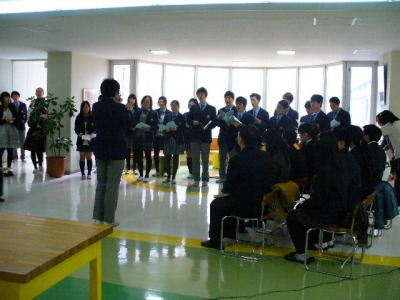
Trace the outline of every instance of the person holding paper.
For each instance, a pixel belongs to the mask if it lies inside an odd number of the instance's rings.
[[[184,153],[185,148],[184,139],[184,132],[186,128],[186,124],[185,117],[179,111],[180,105],[177,100],[174,100],[170,103],[171,107],[172,113],[165,116],[163,124],[166,125],[165,138],[164,152],[165,158],[165,170],[167,174],[167,178],[163,179],[163,183],[167,183],[171,182],[171,174],[172,176],[172,184],[176,184],[176,175],[178,167],[179,161],[179,155]],[[172,169],[172,173],[171,170],[171,159],[173,160]]]
[[[192,169],[194,181],[193,186],[198,188],[200,180],[200,156],[201,154],[202,168],[202,186],[208,186],[209,176],[209,157],[212,139],[212,129],[217,126],[216,110],[214,106],[209,105],[206,101],[208,93],[204,87],[202,87],[197,90],[196,94],[199,100],[199,104],[191,107],[187,119],[188,124],[191,126],[191,132],[192,140],[190,145],[192,153]]]
[[[311,103],[311,107],[313,111],[313,112],[308,119],[308,123],[314,124],[319,130],[321,132],[330,130],[330,125],[329,120],[326,114],[322,111],[323,97],[324,96],[317,94],[313,94],[310,99]]]
[[[94,119],[91,112],[91,107],[89,101],[82,101],[80,108],[80,112],[77,116],[75,120],[75,125],[74,130],[77,135],[77,140],[76,145],[80,155],[79,161],[79,165],[81,173],[81,181],[86,179],[90,180],[91,178],[92,165],[93,165],[92,159],[93,149],[92,145],[91,140],[92,135],[95,131]],[[85,171],[85,159],[87,163],[88,174],[86,178]]]
[[[134,154],[137,158],[138,162],[139,174],[138,181],[149,182],[149,175],[152,165],[151,152],[153,148],[154,136],[157,126],[159,120],[156,112],[152,108],[152,97],[146,94],[141,101],[141,108],[135,113],[134,118],[135,133],[134,138]],[[146,159],[146,170],[144,178],[143,176],[143,158],[144,154]]]
[[[351,126],[351,117],[349,113],[340,107],[340,101],[338,97],[331,97],[329,100],[329,104],[332,111],[327,114],[330,123],[330,127],[331,129],[336,128],[347,128],[350,124]]]
[[[233,112],[233,114],[237,113],[237,109],[233,104],[235,97],[233,91],[228,91],[224,94],[224,98],[226,106],[220,109],[218,112],[217,118],[220,129],[218,137],[219,155],[219,161],[220,165],[219,172],[219,179],[215,182],[222,183],[225,181],[227,165],[228,149],[227,134],[229,128],[232,124],[223,117],[229,112]]]
[[[247,112],[251,114],[255,117],[255,125],[260,131],[262,133],[266,130],[268,125],[269,119],[269,114],[266,110],[261,107],[260,106],[261,97],[260,95],[256,93],[251,93],[250,98],[251,104],[253,108]]]
[[[286,113],[289,108],[289,103],[285,100],[280,100],[277,105],[274,116],[270,118],[268,129],[274,128],[278,130],[279,130],[280,134],[282,134],[285,129],[295,129],[297,126],[297,122],[287,117]]]

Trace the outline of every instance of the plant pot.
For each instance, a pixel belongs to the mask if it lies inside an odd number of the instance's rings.
[[[46,157],[47,165],[47,172],[49,176],[55,178],[59,178],[63,176],[65,171],[66,158],[64,157]]]

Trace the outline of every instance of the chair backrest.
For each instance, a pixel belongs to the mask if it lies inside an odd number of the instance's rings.
[[[371,211],[373,206],[373,204],[376,198],[376,192],[373,192],[364,199],[363,202],[366,208]]]
[[[355,206],[353,212],[352,224],[351,229],[352,233],[357,232],[357,236],[358,242],[362,245],[367,245],[369,222],[369,220],[368,211],[366,206],[363,201],[362,201]],[[367,197],[365,200],[369,199]]]

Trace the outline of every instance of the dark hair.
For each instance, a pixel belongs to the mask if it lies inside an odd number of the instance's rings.
[[[161,100],[163,101],[166,106],[167,104],[167,98],[164,96],[160,96],[158,100],[158,101]]]
[[[313,96],[312,94],[310,101],[313,102],[321,103],[322,105],[323,101],[323,96],[318,94],[314,94]]]
[[[0,100],[2,105],[5,105],[5,99],[6,97],[10,97],[10,94],[7,92],[2,92],[0,95]]]
[[[129,95],[127,99],[127,104],[129,101],[129,99],[135,99],[135,101],[133,109],[136,110],[138,109],[138,103],[136,95],[132,93],[132,94]]]
[[[79,114],[83,114],[82,115],[84,114],[83,109],[85,105],[88,105],[90,109],[91,107],[91,106],[89,102],[90,101],[82,101],[81,105],[80,106],[80,110]],[[89,110],[89,115],[91,115],[91,110]]]
[[[206,97],[208,96],[208,92],[207,91],[204,87],[201,87],[197,89],[196,94],[197,95],[201,93],[204,93]]]
[[[382,132],[380,128],[373,124],[369,124],[371,125],[367,125],[363,126],[363,131],[364,135],[368,135],[369,139],[372,141],[378,142],[381,138],[382,136]]]
[[[284,99],[286,99],[290,101],[291,102],[292,102],[294,98],[292,93],[288,92],[287,92],[281,97]]]
[[[14,91],[11,93],[11,97],[14,97],[12,96],[17,95],[19,97],[20,97],[20,93],[18,91]]]
[[[147,97],[148,98],[150,99],[150,112],[152,109],[153,101],[151,96],[150,95],[147,95],[143,96],[143,97],[141,101],[141,104],[143,104],[143,103]]]
[[[319,133],[318,127],[315,126],[315,124],[305,123],[304,123],[299,126],[298,131],[300,134],[307,133],[310,137],[311,139],[315,140]]]
[[[258,146],[260,143],[260,136],[261,134],[258,128],[252,125],[243,125],[245,126],[241,126],[240,129],[239,134],[243,141],[246,146]]]
[[[254,97],[259,101],[261,100],[261,96],[260,95],[256,93],[253,93],[249,96],[251,97],[249,98]]]
[[[191,98],[188,102],[188,107],[190,103],[190,102],[194,102],[196,106],[197,103],[198,105],[198,100],[195,98]]]
[[[242,96],[240,96],[236,98],[236,103],[242,103],[244,106],[245,108],[247,104],[247,99]]]
[[[307,102],[306,100],[304,107],[307,109],[311,109],[311,102],[309,99]]]
[[[340,105],[340,99],[337,97],[331,97],[329,100],[329,102],[336,103],[334,104]]]
[[[384,125],[385,125],[388,123],[392,123],[399,120],[399,118],[393,114],[394,113],[388,110],[385,110],[383,111],[377,115],[377,119]]]
[[[114,97],[116,93],[119,93],[120,89],[120,84],[115,79],[111,78],[106,78],[108,79],[104,79],[102,83],[101,82],[100,90],[103,97]]]
[[[226,91],[224,95],[224,99],[226,97],[230,97],[234,99],[235,97],[234,93],[231,91]]]
[[[171,104],[169,105],[176,104],[180,107],[180,104],[178,100],[173,100],[169,103]]]
[[[293,129],[285,129],[282,134],[282,137],[284,141],[285,141],[287,146],[289,147],[293,146],[296,142],[297,138],[297,134],[295,130]]]
[[[350,136],[348,131],[347,128],[335,128],[333,132],[338,141],[343,141],[345,144],[345,148],[348,148],[350,144]]]
[[[349,141],[350,145],[352,143],[355,145],[361,146],[361,143],[363,139],[363,134],[362,130],[359,126],[353,125],[349,125],[347,128],[347,130],[349,134]]]
[[[318,140],[316,150],[316,154],[319,168],[327,164],[329,164],[335,168],[336,170],[341,171],[345,169],[344,163],[339,155],[338,141],[333,133],[329,131],[325,131],[320,134]]]
[[[286,109],[289,108],[289,103],[285,100],[280,100],[278,103],[278,105],[280,105]]]
[[[286,145],[281,135],[280,134],[279,130],[272,128],[263,133],[262,138],[266,146],[268,156],[272,158],[280,153],[282,153],[287,163],[288,161],[289,163],[289,158]]]
[[[98,97],[98,101],[102,101],[104,99],[103,95],[99,95]]]

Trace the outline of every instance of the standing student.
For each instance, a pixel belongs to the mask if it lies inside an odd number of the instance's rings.
[[[294,99],[293,94],[289,92],[286,92],[282,97],[282,99],[287,101],[289,105],[289,107],[285,114],[288,118],[297,123],[298,118],[299,120],[299,115],[297,111],[291,108],[290,106]]]
[[[328,120],[329,120],[331,129],[334,128],[345,128],[351,125],[351,118],[349,113],[342,108],[340,106],[340,101],[338,97],[330,97],[329,102],[331,110],[332,111],[327,114]]]
[[[93,105],[93,117],[95,122],[97,135],[96,138],[95,149],[97,165],[97,182],[94,207],[93,212],[93,218],[95,223],[103,223],[114,226],[118,226],[118,222],[115,221],[115,215],[118,199],[119,185],[126,155],[126,143],[125,130],[131,127],[131,120],[128,115],[126,107],[116,101],[119,97],[120,87],[119,83],[113,79],[105,79],[100,86],[101,93],[103,97],[102,101],[98,102]]]
[[[306,102],[304,106],[305,109],[307,114],[301,117],[300,120],[300,125],[304,123],[308,123],[309,121],[308,122],[310,115],[311,117],[312,111],[313,113],[311,106],[311,101],[310,100],[306,101]]]
[[[208,186],[209,176],[209,157],[212,139],[212,130],[216,125],[216,110],[214,106],[208,104],[207,101],[208,92],[203,86],[197,90],[196,94],[199,100],[199,104],[192,106],[187,117],[188,123],[191,127],[192,140],[190,145],[192,153],[192,170],[194,179],[193,186],[198,188],[200,180],[200,157],[201,155],[202,167],[202,186]]]
[[[167,130],[165,134],[165,144],[164,148],[165,162],[165,168],[167,175],[163,183],[167,183],[171,182],[171,174],[172,176],[172,184],[176,184],[176,175],[179,163],[179,155],[184,153],[185,146],[184,143],[184,132],[186,127],[186,123],[185,118],[179,111],[180,104],[177,100],[173,100],[170,105],[172,113],[167,115],[164,119],[164,125],[166,125],[171,121],[175,123],[177,127]],[[172,166],[172,173],[171,170],[171,160],[173,161]]]
[[[164,136],[162,131],[158,130],[155,132],[154,143],[154,163],[156,171],[156,173],[152,175],[154,176],[152,177],[157,177],[161,175],[159,171],[159,155],[161,150],[163,150],[164,146]],[[165,118],[171,114],[171,111],[167,109],[167,98],[163,96],[161,96],[158,100],[158,104],[159,108],[155,110],[153,110],[157,113],[158,117],[158,122],[159,124],[163,124]]]
[[[13,91],[11,94],[11,98],[13,99],[13,103],[12,104],[17,112],[15,121],[14,122],[19,134],[19,138],[20,158],[21,162],[26,162],[25,159],[24,140],[25,142],[25,132],[26,128],[25,125],[27,121],[27,108],[26,104],[20,101],[20,93],[17,91]],[[14,159],[18,159],[18,157],[17,148],[14,148]]]
[[[269,118],[269,113],[261,107],[260,106],[261,97],[260,95],[256,93],[252,93],[250,96],[251,106],[252,104],[252,109],[247,112],[251,114],[254,116],[255,120],[255,125],[260,131],[262,133],[268,128],[268,124],[270,117]]]
[[[33,109],[29,116],[28,121],[29,130],[28,130],[24,145],[24,149],[31,152],[31,159],[34,166],[33,174],[41,174],[43,171],[43,159],[44,153],[46,149],[46,137],[43,131],[43,126],[47,115],[47,111],[44,105],[44,92],[43,88],[39,87],[35,90],[36,97],[30,105],[30,109]]]
[[[313,112],[311,115],[308,119],[308,123],[315,124],[319,130],[321,132],[325,131],[330,130],[330,123],[328,118],[326,114],[322,111],[323,97],[323,96],[317,94],[313,94],[311,98],[311,105]]]
[[[0,202],[4,202],[6,201],[2,198],[1,198],[3,195],[3,191],[4,187],[3,182],[3,171],[1,166],[0,171]]]
[[[287,116],[286,113],[289,109],[289,105],[287,101],[285,100],[280,100],[277,105],[275,113],[277,113],[272,117],[270,118],[269,122],[268,129],[272,129],[272,128],[276,129],[282,134],[285,129],[292,129],[297,127],[296,125],[297,123]]]
[[[158,115],[152,108],[152,97],[146,94],[141,101],[141,108],[135,113],[134,120],[134,126],[140,123],[146,124],[150,127],[144,128],[135,128],[134,141],[134,156],[137,157],[139,173],[138,181],[149,182],[149,176],[152,165],[151,152],[153,148],[154,136],[155,133],[158,128],[157,125],[159,122]],[[146,168],[145,175],[143,172],[143,155],[146,159]]]
[[[9,92],[2,92],[0,96],[0,154],[0,168],[2,168],[2,157],[5,150],[7,150],[7,168],[4,173],[4,177],[15,176],[11,167],[13,158],[13,149],[19,147],[19,136],[18,131],[14,123],[17,116],[17,112],[15,108],[11,103],[11,98]]]
[[[191,140],[191,126],[188,122],[188,116],[189,112],[185,112],[184,114],[185,118],[186,126],[184,135],[185,143],[186,160],[189,173],[188,179],[193,179],[192,170],[192,158],[190,146]],[[188,107],[190,112],[190,108],[194,105],[198,105],[198,100],[194,98],[191,98],[188,103]]]
[[[218,137],[219,155],[219,161],[220,165],[219,172],[219,179],[215,182],[219,183],[223,183],[226,177],[226,173],[229,143],[228,140],[228,133],[231,123],[224,121],[221,113],[227,113],[231,111],[236,115],[237,111],[236,107],[233,104],[234,98],[234,94],[231,90],[224,93],[225,107],[221,108],[218,112],[217,118],[220,129]]]
[[[130,173],[131,163],[131,153],[133,153],[134,133],[134,128],[133,125],[131,129],[130,127],[126,132],[127,140],[127,150],[126,165],[125,174],[129,174]],[[134,118],[135,114],[138,109],[137,98],[135,94],[130,94],[128,97],[126,107],[129,113],[129,115],[132,119],[132,126],[134,123]],[[135,156],[133,158],[133,172],[134,174],[137,166],[137,160]]]
[[[90,104],[88,101],[82,101],[80,108],[80,112],[77,116],[75,120],[75,125],[74,130],[77,135],[77,140],[76,145],[80,155],[79,161],[79,165],[81,173],[81,180],[91,179],[91,174],[93,163],[92,159],[93,149],[91,139],[84,139],[84,135],[90,135],[95,133],[94,117],[92,116]],[[85,171],[85,159],[87,164],[87,176],[86,178]]]

